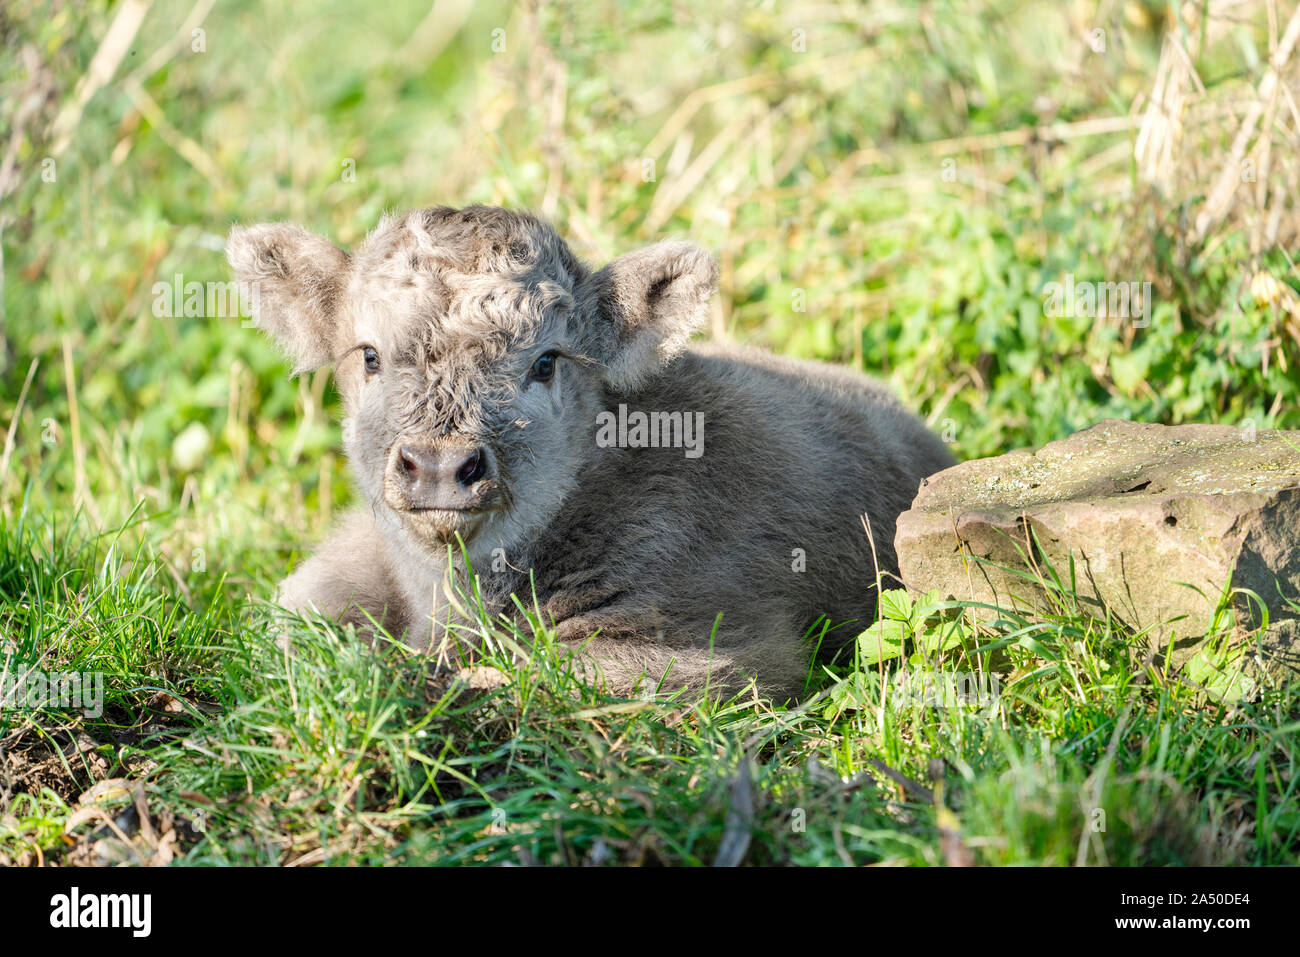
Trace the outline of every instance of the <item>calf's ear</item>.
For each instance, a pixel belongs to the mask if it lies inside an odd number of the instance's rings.
[[[227,245],[227,258],[240,282],[249,284],[249,299],[255,325],[267,331],[293,361],[295,375],[330,363],[334,355],[334,337],[338,305],[349,264],[348,255],[327,240],[293,224],[268,223],[232,229]]]
[[[709,314],[709,300],[717,288],[718,266],[710,254],[689,242],[665,241],[622,256],[590,276],[588,283],[589,307],[594,313],[590,352],[604,365],[606,382],[617,392],[627,392],[682,351],[692,334],[704,324]]]

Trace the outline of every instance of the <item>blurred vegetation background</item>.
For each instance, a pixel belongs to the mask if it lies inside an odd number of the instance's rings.
[[[0,10],[0,227],[3,231],[0,429],[7,429],[0,474],[4,514],[26,507],[114,528],[131,516],[188,596],[220,579],[259,588],[277,577],[348,499],[326,371],[295,381],[267,341],[232,317],[156,317],[155,283],[228,281],[223,242],[232,222],[293,219],[349,247],[389,209],[478,202],[529,208],[554,220],[579,255],[596,262],[668,235],[687,236],[717,251],[723,275],[711,334],[859,367],[890,380],[964,458],[1046,443],[1105,417],[1299,428],[1300,275],[1297,271],[1297,4],[1267,0],[1180,3],[1151,0],[902,0],[898,2],[649,2],[560,4],[406,0],[381,4],[7,0]],[[1044,285],[1070,275],[1077,281],[1153,283],[1150,322],[1045,313]]]

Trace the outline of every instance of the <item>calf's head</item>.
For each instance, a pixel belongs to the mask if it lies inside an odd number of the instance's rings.
[[[659,374],[704,320],[717,277],[712,257],[687,243],[663,242],[624,256],[593,272],[581,263],[549,225],[527,214],[487,207],[443,208],[386,218],[350,256],[319,236],[291,224],[264,224],[232,230],[227,257],[242,282],[254,284],[255,321],[285,348],[297,374],[332,363],[344,404],[344,443],[357,483],[374,510],[429,547],[440,550],[458,534],[468,543],[476,537],[490,547],[517,543],[555,518],[594,449],[595,417],[610,395],[627,393],[646,377]]]

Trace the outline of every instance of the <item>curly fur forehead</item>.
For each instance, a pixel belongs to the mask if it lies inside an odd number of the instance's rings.
[[[353,255],[346,297],[359,338],[387,333],[405,349],[418,349],[424,362],[464,349],[456,340],[477,340],[474,350],[486,358],[503,355],[518,341],[536,334],[548,313],[570,307],[574,290],[588,272],[550,225],[526,213],[486,207],[451,208],[441,207],[384,219]]]
[[[585,270],[550,225],[525,213],[480,207],[457,210],[441,207],[384,219],[354,254],[345,301],[356,341],[386,347],[394,389],[389,398],[395,419],[408,429],[421,425],[439,432],[466,431],[481,434],[499,430],[487,410],[504,408],[518,388],[519,360],[531,361],[527,348],[561,333]]]
[[[551,225],[525,212],[478,205],[457,209],[444,206],[387,216],[369,234],[355,256],[355,262],[369,271],[379,271],[382,264],[398,263],[397,276],[405,269],[423,269],[431,259],[467,274],[508,274],[528,265],[543,264],[577,280],[586,272]]]

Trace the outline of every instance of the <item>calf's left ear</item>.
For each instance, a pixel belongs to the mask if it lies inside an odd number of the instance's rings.
[[[683,351],[689,338],[707,321],[710,300],[718,285],[718,267],[711,254],[688,242],[664,241],[616,259],[586,279],[584,294],[588,315],[593,315],[588,350],[604,365],[606,382],[617,392],[627,392]]]
[[[349,268],[349,256],[327,240],[295,225],[280,222],[233,228],[227,243],[227,257],[240,282],[250,284],[254,325],[267,331],[294,362],[294,375],[328,364],[333,358],[338,302]]]

